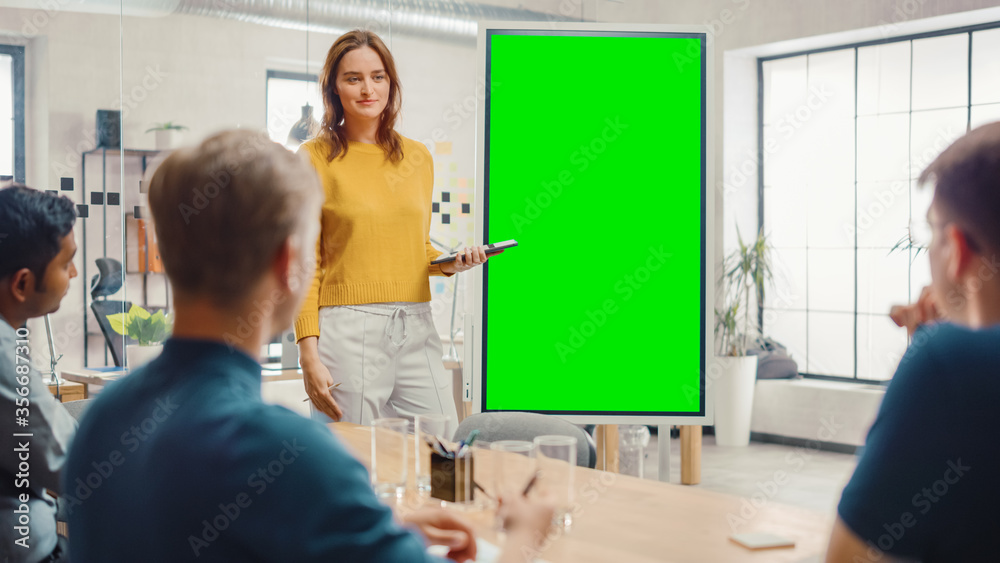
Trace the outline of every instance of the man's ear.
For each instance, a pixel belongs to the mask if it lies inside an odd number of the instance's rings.
[[[953,224],[946,226],[944,232],[948,249],[946,271],[949,280],[953,283],[959,283],[970,268],[974,265],[975,259],[975,253],[970,246],[967,238],[965,234]]]
[[[7,278],[6,283],[9,284],[9,291],[16,302],[21,303],[25,303],[35,291],[36,285],[36,278],[33,272],[26,267],[16,271]]]
[[[287,290],[291,289],[290,284],[295,284],[294,275],[294,267],[296,256],[296,252],[292,244],[291,238],[286,238],[279,247],[272,262],[272,270],[276,278],[283,289]]]

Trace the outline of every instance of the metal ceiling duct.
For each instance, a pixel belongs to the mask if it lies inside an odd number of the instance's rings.
[[[142,17],[162,17],[174,14],[185,14],[219,18],[299,30],[306,30],[307,12],[310,31],[338,34],[353,28],[366,28],[386,36],[391,33],[475,45],[478,21],[568,21],[566,17],[533,10],[502,7],[459,0],[73,0],[44,1],[34,0],[0,0],[0,6],[33,10],[81,12]]]
[[[396,34],[436,39],[475,45],[479,21],[566,21],[567,18],[536,11],[457,1],[429,0],[167,0],[163,3],[175,6],[173,13],[213,17],[293,29],[305,30],[307,10],[310,31],[338,34],[350,29],[359,28],[371,29],[382,34]]]

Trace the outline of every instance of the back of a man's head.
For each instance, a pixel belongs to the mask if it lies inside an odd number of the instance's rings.
[[[76,218],[76,208],[69,198],[35,190],[19,183],[0,189],[0,282],[21,269],[28,268],[35,276],[37,290],[41,288],[47,266],[61,251],[61,241],[72,231]]]
[[[959,139],[939,155],[920,176],[919,183],[931,182],[935,188],[934,204],[945,220],[955,222],[979,248],[979,252],[1000,251],[1000,121],[978,127]]]
[[[303,244],[318,228],[318,214],[322,193],[317,175],[306,159],[273,142],[263,134],[246,130],[233,130],[211,136],[196,147],[179,149],[166,158],[155,171],[149,185],[149,203],[165,270],[178,296],[206,297],[220,307],[231,307],[243,299],[268,269],[281,245],[291,237]],[[313,248],[302,248],[311,255]]]

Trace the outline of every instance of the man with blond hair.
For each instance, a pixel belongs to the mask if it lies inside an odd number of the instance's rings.
[[[307,162],[257,133],[231,130],[206,139],[199,147],[177,150],[160,165],[150,182],[149,201],[164,266],[175,293],[175,330],[158,358],[104,390],[82,422],[70,455],[64,482],[68,501],[71,551],[81,561],[142,561],[146,563],[189,561],[339,561],[388,563],[438,560],[427,554],[421,537],[395,523],[391,511],[377,501],[366,471],[325,426],[261,400],[261,367],[256,358],[264,342],[291,325],[313,272],[318,223],[314,220],[323,199],[318,178]],[[448,511],[419,509],[403,518],[433,542],[449,545],[451,557],[461,561],[475,556],[475,542],[469,527]],[[533,547],[533,536],[545,528],[552,511],[521,504],[512,519],[514,548]]]

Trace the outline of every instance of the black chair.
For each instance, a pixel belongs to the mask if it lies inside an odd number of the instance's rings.
[[[126,312],[130,309],[132,304],[127,301],[103,300],[91,302],[91,307],[111,354],[115,366],[122,367],[124,363],[124,353],[125,345],[135,341],[114,331],[107,317],[114,314]]]
[[[123,284],[123,272],[121,263],[115,259],[105,257],[95,260],[99,272],[91,281],[91,307],[111,354],[114,365],[120,367],[124,365],[124,353],[127,337],[118,334],[113,330],[107,317],[114,314],[127,312],[131,307],[131,303],[127,301],[108,300],[107,297],[116,293],[120,290]]]
[[[455,442],[467,438],[473,429],[479,429],[478,439],[487,442],[506,440],[517,440],[532,441],[536,437],[544,435],[556,435],[577,437],[577,466],[593,468],[596,466],[596,445],[591,435],[578,426],[557,417],[534,413],[512,412],[492,412],[475,414],[464,419],[459,426],[454,437]]]

